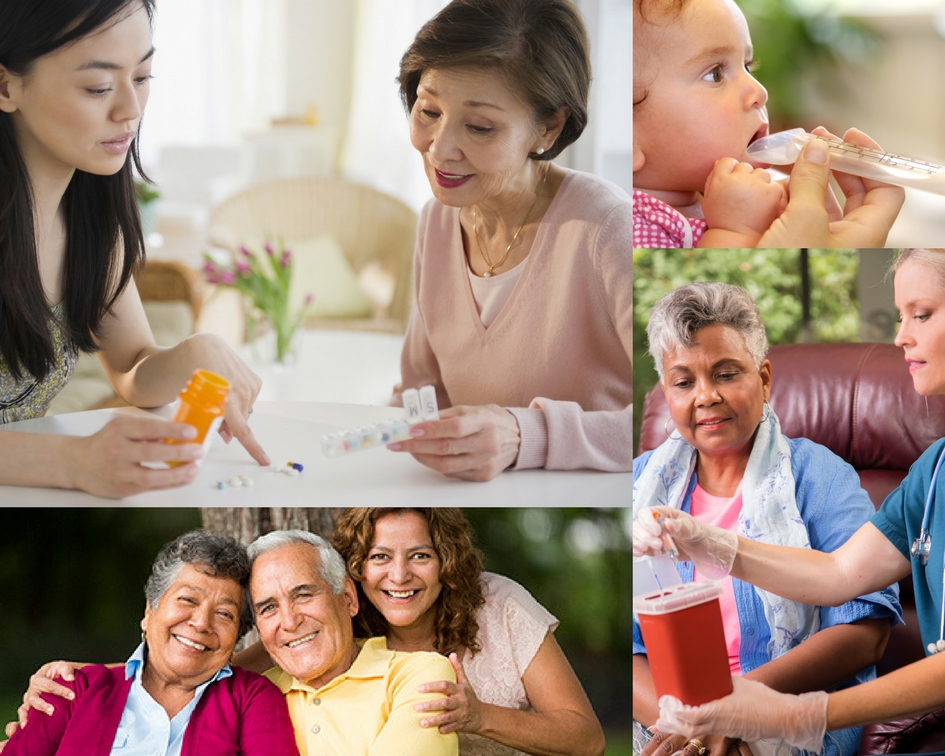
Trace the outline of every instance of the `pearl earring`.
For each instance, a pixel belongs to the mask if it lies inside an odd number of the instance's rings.
[[[542,147],[539,147],[536,152],[537,152],[538,155],[542,155],[545,151],[546,150]]]

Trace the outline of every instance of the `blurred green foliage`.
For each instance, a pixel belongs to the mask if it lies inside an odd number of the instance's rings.
[[[124,661],[138,642],[144,605],[143,586],[159,547],[184,531],[201,526],[199,509],[110,509],[3,509],[3,529],[0,538],[0,593],[3,597],[3,619],[0,630],[0,724],[13,718],[30,674],[44,662],[60,658],[100,662]],[[614,674],[617,669],[630,669],[631,637],[629,518],[628,510],[574,509],[470,509],[466,512],[476,532],[478,545],[484,552],[486,568],[518,580],[562,622],[555,635],[582,681],[600,718],[616,736],[617,749],[630,721],[630,675]]]
[[[811,333],[802,333],[800,249],[731,249],[719,250],[633,249],[634,277],[634,437],[638,439],[644,395],[658,382],[652,359],[646,352],[646,328],[651,310],[658,300],[679,286],[698,281],[719,281],[744,287],[757,302],[771,345],[808,340],[816,342],[859,341],[859,317],[857,291],[859,256],[856,250],[809,249],[809,266],[811,285]]]
[[[804,107],[804,85],[812,84],[833,97],[842,97],[845,91],[836,81],[835,72],[840,65],[860,67],[876,59],[880,51],[880,39],[869,26],[859,21],[831,12],[829,1],[819,13],[802,13],[791,0],[735,0],[746,16],[751,35],[756,63],[756,77],[769,92],[768,112],[775,131],[803,124],[805,116],[809,116]]]

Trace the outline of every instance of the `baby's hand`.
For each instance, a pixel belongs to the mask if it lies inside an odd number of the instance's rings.
[[[770,175],[766,170],[729,158],[724,158],[717,162],[706,183],[702,206],[705,218],[710,229],[722,229],[756,238],[768,230],[783,208],[783,190],[780,184],[772,182]]]

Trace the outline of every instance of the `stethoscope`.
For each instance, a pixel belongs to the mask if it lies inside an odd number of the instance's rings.
[[[931,544],[931,540],[928,528],[931,510],[939,471],[945,458],[945,449],[943,449],[938,458],[929,487],[919,536],[913,540],[910,552],[912,559],[919,558],[921,566],[927,565],[929,559]],[[940,626],[940,637],[938,641],[928,644],[927,649],[931,655],[945,650],[945,555],[943,555],[943,581]]]

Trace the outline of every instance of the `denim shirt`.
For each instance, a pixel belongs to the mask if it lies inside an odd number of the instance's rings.
[[[875,510],[854,469],[825,447],[805,439],[788,439],[792,456],[791,464],[798,509],[808,531],[813,549],[831,553],[846,542],[858,528],[869,521]],[[761,600],[752,584],[733,578],[733,588],[741,633],[739,662],[743,675],[770,661],[767,650],[770,635]],[[837,607],[820,607],[820,629],[868,618],[889,618],[896,624],[902,622],[898,593],[898,586],[894,584],[888,588],[853,599]],[[850,728],[826,734],[824,754],[850,756],[856,753],[861,728]],[[835,688],[840,690],[875,678],[875,667],[870,666]],[[633,620],[633,654],[646,654],[638,622]],[[694,566],[690,561],[675,565],[683,582],[692,582]],[[647,452],[634,460],[633,473],[635,480],[646,466],[652,452]],[[692,493],[698,481],[693,473],[681,510],[689,513]]]

